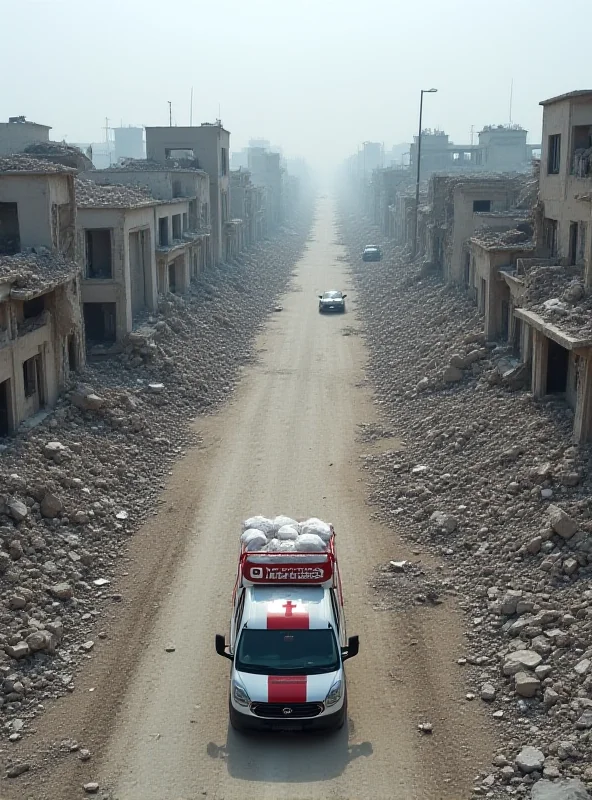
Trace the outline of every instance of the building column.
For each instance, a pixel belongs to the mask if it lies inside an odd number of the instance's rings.
[[[592,288],[592,214],[590,220],[586,225],[585,232],[586,232],[585,249],[585,273],[584,280],[586,288],[588,289]]]
[[[547,391],[548,348],[548,340],[546,336],[533,327],[532,377],[532,393],[535,398],[540,398],[546,395]]]
[[[499,302],[499,292],[497,291],[496,282],[491,273],[486,280],[485,299],[484,305],[485,317],[484,333],[487,340],[491,341],[496,339],[499,332],[498,319],[500,315]]]
[[[573,431],[573,438],[575,443],[582,443],[591,439],[592,429],[592,353],[589,349],[585,357],[583,354],[580,359],[575,412]]]

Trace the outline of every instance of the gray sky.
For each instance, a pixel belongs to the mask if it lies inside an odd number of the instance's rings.
[[[238,150],[252,137],[264,137],[283,147],[287,155],[303,155],[314,166],[334,166],[366,139],[391,144],[411,140],[417,126],[419,89],[434,86],[440,91],[425,98],[424,127],[441,127],[458,143],[470,141],[470,127],[509,122],[510,81],[514,79],[512,120],[529,129],[529,142],[540,141],[540,100],[570,90],[592,87],[586,26],[591,19],[590,0],[497,0],[492,3],[455,0],[208,0],[0,0],[0,27],[9,34],[2,37],[3,86],[0,95],[0,121],[17,114],[53,126],[52,138],[73,141],[101,141],[106,116],[113,124],[168,125],[168,99],[173,102],[173,122],[185,126],[189,120],[190,88],[194,87],[194,124],[216,120],[220,103],[222,122],[232,132],[231,147]]]

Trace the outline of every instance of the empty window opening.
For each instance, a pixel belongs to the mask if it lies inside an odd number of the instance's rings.
[[[163,247],[167,247],[169,243],[168,232],[168,217],[162,217],[158,219],[159,237],[159,246]]]
[[[479,304],[479,313],[484,314],[485,312],[486,298],[487,288],[487,284],[486,280],[482,278],[480,281]]]
[[[165,148],[165,157],[168,159],[194,159],[194,150],[191,148]]]
[[[548,344],[547,381],[547,394],[564,393],[567,387],[567,382],[569,359],[569,351],[562,347],[553,340],[549,339]]]
[[[522,346],[521,342],[522,338],[522,320],[516,317],[514,319],[513,342],[513,351],[516,356],[521,355]]]
[[[189,202],[189,225],[191,230],[195,230],[198,228],[197,221],[197,201],[194,200]]]
[[[100,343],[113,343],[116,339],[116,303],[84,303],[84,318],[86,337],[89,345]]]
[[[544,243],[550,257],[555,257],[557,254],[557,220],[549,218],[545,218],[543,224],[543,229]]]
[[[466,286],[469,286],[470,280],[471,258],[471,254],[466,252],[465,256],[464,273],[464,282]]]
[[[558,174],[560,170],[561,144],[561,135],[558,134],[548,136],[548,149],[547,172],[549,174]]]
[[[45,308],[45,296],[41,295],[23,303],[23,315],[24,319],[32,319],[42,314]]]
[[[569,252],[568,257],[569,261],[569,265],[575,265],[577,261],[578,253],[578,229],[579,227],[577,222],[571,222],[569,232]]]
[[[76,344],[76,339],[74,334],[70,334],[67,339],[68,364],[70,372],[77,371],[78,367],[77,349]]]
[[[177,179],[173,181],[172,187],[173,197],[176,198],[181,197],[182,195],[182,190],[181,181]]]
[[[4,202],[0,202],[0,254],[7,255],[14,255],[20,251],[20,236],[17,203]]]
[[[176,269],[175,262],[174,262],[168,266],[168,288],[169,292],[174,293],[176,292]]]
[[[26,398],[29,398],[36,394],[38,386],[38,373],[37,364],[39,356],[35,356],[23,362],[23,370],[24,392]]]
[[[86,277],[90,279],[109,279],[113,278],[112,262],[111,229],[90,229],[85,231],[86,261]]]
[[[10,411],[10,378],[0,383],[0,436],[7,436],[10,432],[11,428]]]
[[[182,218],[182,228],[183,232],[187,231],[188,229],[188,215],[187,213],[183,213]]]
[[[172,216],[172,222],[173,240],[177,240],[181,238],[181,217],[180,213]]]
[[[491,200],[474,200],[473,203],[473,212],[491,212]]]

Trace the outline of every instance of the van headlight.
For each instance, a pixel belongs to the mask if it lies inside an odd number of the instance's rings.
[[[335,705],[341,699],[342,695],[342,681],[338,679],[332,686],[326,698],[325,703],[328,707]]]
[[[236,682],[233,682],[233,699],[238,705],[246,707],[250,705],[250,699],[246,691],[243,686]]]

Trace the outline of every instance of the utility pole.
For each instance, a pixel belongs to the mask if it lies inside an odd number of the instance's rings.
[[[471,125],[470,133],[471,141],[471,146],[473,146],[474,140],[474,125]]]
[[[170,101],[168,101],[169,109],[169,126],[172,127],[172,102]]]
[[[438,90],[433,88],[429,90],[421,90],[420,100],[419,123],[417,149],[417,164],[416,187],[415,200],[414,227],[412,249],[412,261],[417,254],[418,214],[420,187],[420,176],[421,154],[422,123],[423,101],[423,93],[434,93]]]
[[[110,146],[109,137],[109,121],[107,117],[105,119],[105,139],[107,154],[109,158],[109,164],[111,167],[112,161],[111,150]]]

